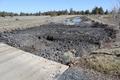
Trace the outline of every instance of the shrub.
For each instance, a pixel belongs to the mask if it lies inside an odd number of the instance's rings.
[[[69,65],[73,63],[74,62],[76,50],[72,49],[71,50],[64,53],[62,59],[63,57],[63,63],[67,65]]]
[[[70,61],[71,63],[74,57],[73,53],[69,51],[67,53],[66,51],[63,55],[63,63],[68,65],[69,63],[70,65]]]
[[[1,17],[5,17],[5,15],[1,15]]]

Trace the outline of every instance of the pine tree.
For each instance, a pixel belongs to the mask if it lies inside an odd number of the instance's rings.
[[[85,14],[90,14],[90,12],[91,11],[87,10],[86,9]]]
[[[104,11],[102,7],[98,8],[99,10],[99,14],[104,14]]]
[[[107,10],[103,13],[107,15],[108,14],[109,14],[108,10]]]

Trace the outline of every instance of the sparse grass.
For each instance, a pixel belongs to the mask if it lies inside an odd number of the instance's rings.
[[[101,54],[102,53],[98,54],[91,54],[90,56],[86,56],[80,59],[80,61],[79,65],[82,65],[88,68],[93,69],[99,72],[101,72],[107,74],[116,75],[120,75],[120,57],[115,56],[117,55]]]

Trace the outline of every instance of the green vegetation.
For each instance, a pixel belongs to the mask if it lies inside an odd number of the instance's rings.
[[[104,11],[102,7],[98,8],[100,7],[96,7],[91,11],[88,10],[84,11],[76,11],[71,8],[70,10],[65,9],[67,10],[53,11],[49,11],[41,13],[40,11],[35,13],[27,13],[21,12],[19,15],[18,13],[6,12],[2,11],[4,12],[0,12],[0,16],[2,17],[9,16],[13,17],[14,16],[37,16],[46,15],[50,15],[52,17],[53,16],[66,15],[85,15],[90,14],[88,15],[93,14],[97,14],[104,15],[102,14],[107,14],[110,12],[108,10]]]
[[[4,12],[0,12],[0,16],[2,17],[9,16],[13,17],[14,16],[19,16],[17,15],[19,14],[10,12],[6,12],[2,11]]]
[[[102,7],[98,8],[99,7],[95,7],[92,11],[92,14],[102,14],[100,15],[104,14],[105,14],[105,13]]]

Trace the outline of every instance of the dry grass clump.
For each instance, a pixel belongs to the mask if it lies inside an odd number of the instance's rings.
[[[79,65],[82,65],[86,67],[87,68],[93,69],[100,72],[107,74],[116,75],[120,75],[120,57],[119,57],[115,55],[108,54],[104,54],[100,53],[101,54],[97,53],[99,54],[92,54],[88,56],[84,56],[84,57],[80,59],[80,61]]]
[[[73,63],[75,56],[76,50],[72,49],[72,50],[65,52],[62,57],[63,59],[63,63],[67,65],[69,65]]]
[[[93,55],[91,56],[89,57],[91,58],[86,59],[88,65],[89,63],[90,68],[92,68],[100,72],[106,73],[109,74],[120,74],[120,59],[117,59],[117,57],[109,55],[99,55],[95,56],[97,55]]]

